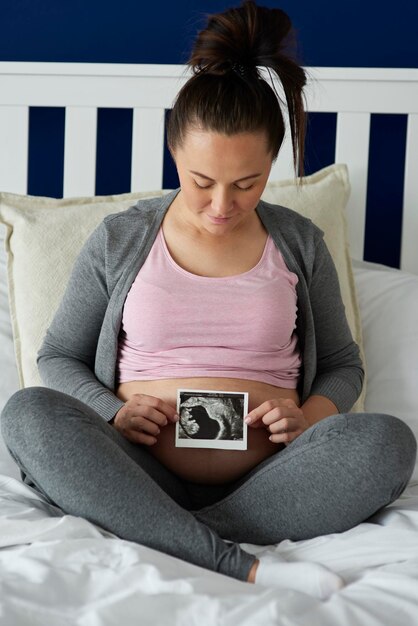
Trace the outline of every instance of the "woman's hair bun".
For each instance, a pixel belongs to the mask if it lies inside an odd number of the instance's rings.
[[[206,28],[199,33],[196,39],[188,64],[193,67],[195,72],[205,71],[214,74],[224,74],[232,69],[250,72],[260,66],[269,67],[276,70],[278,64],[283,62],[283,51],[288,47],[288,38],[292,28],[291,22],[287,14],[280,9],[273,9],[259,6],[252,0],[244,0],[241,6],[236,8],[231,8],[221,13],[209,15]]]
[[[276,158],[287,130],[281,108],[282,101],[275,87],[273,73],[278,77],[285,96],[294,160],[295,170],[299,175],[303,175],[303,157],[306,120],[303,89],[306,82],[305,70],[289,54],[293,31],[291,21],[283,10],[258,6],[253,0],[244,0],[241,6],[208,16],[207,26],[197,35],[188,64],[193,70],[193,74],[179,92],[169,118],[167,129],[167,140],[172,153],[183,144],[188,130],[194,127],[230,135],[245,132],[264,132],[267,139],[267,146],[273,158]],[[259,67],[267,68],[271,85],[263,72],[259,72]]]

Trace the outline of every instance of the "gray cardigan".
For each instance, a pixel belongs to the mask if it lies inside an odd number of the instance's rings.
[[[88,238],[75,262],[64,296],[43,341],[37,360],[41,378],[46,386],[76,397],[94,409],[108,422],[124,404],[115,394],[115,374],[119,334],[125,298],[154,241],[167,209],[180,190],[176,189],[163,197],[141,200],[125,211],[107,216]],[[360,394],[364,376],[358,346],[354,343],[346,318],[335,267],[323,239],[323,232],[308,219],[287,208],[260,201],[256,209],[259,217],[281,251],[289,269],[298,275],[297,293],[298,301],[297,331],[301,348],[303,365],[299,389],[303,403],[311,394],[327,396],[343,413],[350,409]]]

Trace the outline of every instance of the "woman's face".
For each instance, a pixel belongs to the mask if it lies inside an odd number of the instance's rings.
[[[229,136],[215,132],[193,129],[186,134],[183,146],[175,150],[173,154],[179,176],[181,191],[178,197],[183,216],[190,225],[213,234],[226,234],[249,223],[255,217],[255,209],[264,190],[272,166],[272,157],[267,148],[267,141],[264,133],[242,133]]]

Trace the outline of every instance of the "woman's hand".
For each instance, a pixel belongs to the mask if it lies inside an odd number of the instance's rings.
[[[272,400],[268,400],[249,412],[244,421],[252,428],[267,428],[271,434],[269,438],[273,443],[283,443],[287,445],[290,443],[311,426],[306,419],[303,412],[292,399],[280,398]]]
[[[158,398],[143,394],[133,394],[132,396],[116,414],[110,424],[116,428],[125,438],[136,444],[154,445],[157,441],[157,436],[160,432],[161,428],[165,426],[169,423],[175,423],[179,419],[175,408]]]

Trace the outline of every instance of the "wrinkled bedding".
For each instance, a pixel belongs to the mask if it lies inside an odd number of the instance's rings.
[[[322,563],[341,575],[347,582],[347,586],[326,602],[321,602],[301,592],[281,590],[246,583],[218,574],[148,548],[119,538],[84,519],[68,515],[47,503],[32,489],[11,476],[0,475],[0,623],[9,626],[57,626],[63,624],[90,626],[121,624],[202,626],[219,624],[242,626],[272,625],[325,626],[418,625],[418,482],[412,483],[397,501],[370,520],[346,532],[298,542],[286,541],[277,546],[240,545],[254,554],[268,550],[281,552],[288,560],[310,560]]]

